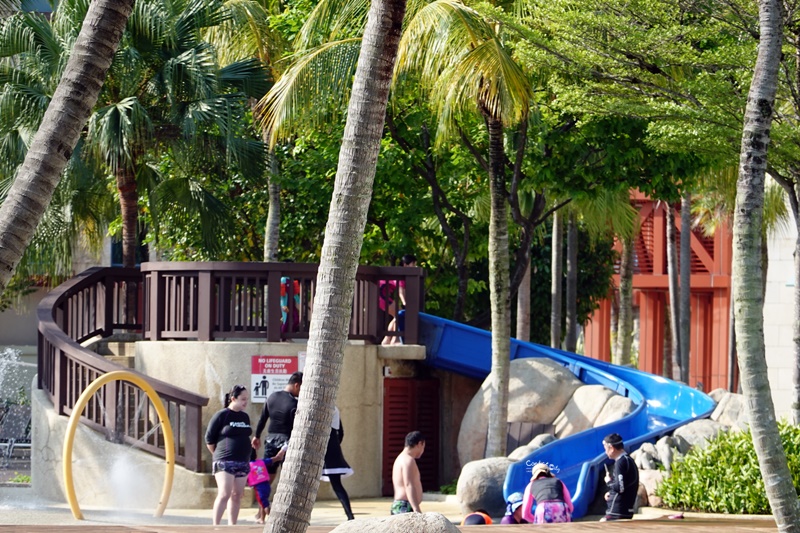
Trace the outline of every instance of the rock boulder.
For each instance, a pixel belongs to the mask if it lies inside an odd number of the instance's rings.
[[[503,485],[508,468],[513,463],[510,459],[503,457],[482,459],[470,462],[463,466],[457,484],[457,495],[463,516],[478,509],[482,509],[492,516],[499,516],[505,514],[506,504],[503,494]]]
[[[508,422],[529,422],[541,424],[551,424],[563,410],[573,393],[582,383],[564,366],[548,358],[524,358],[511,361],[509,387]],[[460,429],[457,444],[459,460],[462,465],[484,457],[488,424],[488,414],[490,395],[490,388],[488,377],[471,401],[464,415]]]
[[[557,437],[562,438],[572,435],[593,427],[595,421],[605,405],[616,393],[601,385],[583,385],[576,389],[561,413],[557,416],[554,423]]]
[[[443,515],[439,513],[407,513],[405,514],[383,517],[365,518],[344,522],[331,531],[338,533],[458,533],[459,529]]]

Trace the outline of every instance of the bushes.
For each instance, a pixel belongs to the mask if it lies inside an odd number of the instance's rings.
[[[735,514],[771,514],[751,435],[747,432],[723,432],[703,449],[693,449],[683,460],[672,465],[672,474],[660,484],[656,492],[666,507],[685,510]],[[781,422],[778,427],[787,457],[795,488],[800,487],[800,427]]]

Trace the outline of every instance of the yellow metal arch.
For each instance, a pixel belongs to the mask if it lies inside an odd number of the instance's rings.
[[[143,378],[129,371],[114,371],[101,376],[91,383],[83,392],[74,406],[68,423],[63,451],[63,475],[68,502],[75,519],[80,520],[84,519],[79,507],[75,493],[72,471],[72,454],[74,439],[80,417],[86,405],[95,392],[108,382],[115,381],[128,381],[141,388],[147,395],[155,407],[163,429],[165,449],[166,472],[160,500],[154,516],[161,517],[167,505],[173,482],[175,461],[174,438],[168,415],[157,393]]]

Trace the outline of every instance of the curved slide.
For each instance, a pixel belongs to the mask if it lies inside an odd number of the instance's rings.
[[[511,360],[530,357],[547,357],[561,363],[586,384],[600,384],[632,399],[637,406],[633,413],[615,422],[587,430],[553,442],[535,451],[509,468],[504,485],[504,495],[523,491],[530,479],[532,464],[546,462],[570,490],[575,508],[573,517],[578,518],[587,514],[599,484],[604,476],[604,464],[610,462],[603,451],[602,438],[611,433],[618,433],[623,436],[628,451],[636,449],[644,442],[654,442],[662,436],[691,421],[708,416],[716,405],[709,396],[684,384],[634,369],[620,366],[544,346],[511,339]],[[426,362],[432,366],[483,380],[491,369],[491,332],[421,313],[420,318],[420,344],[425,344],[427,355]]]

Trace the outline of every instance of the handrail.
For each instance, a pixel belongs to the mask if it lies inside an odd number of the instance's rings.
[[[316,288],[318,264],[302,263],[223,262],[147,262],[140,266],[145,279],[144,302],[144,339],[157,340],[250,338],[275,342],[295,338],[308,338]],[[349,338],[378,344],[384,337],[400,335],[397,331],[388,329],[391,320],[400,310],[400,286],[404,288],[405,301],[403,338],[406,344],[418,344],[418,317],[423,308],[423,288],[424,270],[416,267],[390,267],[358,266]]]
[[[98,267],[87,270],[54,289],[40,303],[37,309],[38,325],[38,387],[48,393],[57,413],[69,415],[83,389],[99,376],[122,368],[79,344],[95,337],[108,337],[116,330],[141,331],[141,320],[139,288],[142,277],[137,269],[105,268]],[[165,456],[164,437],[153,417],[154,407],[141,389],[128,382],[113,382],[105,385],[94,397],[82,415],[81,421],[106,434],[109,439],[134,445],[160,456]],[[176,462],[193,471],[202,471],[201,410],[208,402],[208,398],[133,371],[137,375],[149,382],[163,400],[173,427],[178,430],[175,441]]]
[[[150,340],[194,338],[203,341],[233,337],[273,341],[308,337],[318,265],[297,263],[150,262],[137,269],[95,267],[83,272],[52,290],[38,305],[38,388],[46,390],[58,414],[70,415],[83,389],[100,376],[121,367],[80,345],[93,339],[110,337],[115,331],[137,331]],[[400,335],[399,331],[389,331],[387,324],[399,312],[399,286],[405,287],[405,328],[402,334],[407,344],[418,343],[418,317],[423,307],[423,270],[415,267],[384,267],[358,267],[349,337],[377,343],[386,336]],[[164,437],[155,421],[155,410],[142,390],[129,382],[110,382],[99,391],[81,415],[82,422],[106,434],[111,441],[126,442],[160,456],[165,456]],[[208,398],[136,372],[150,383],[165,403],[173,427],[178,431],[175,441],[176,462],[198,472],[202,470],[202,407],[208,405]]]

